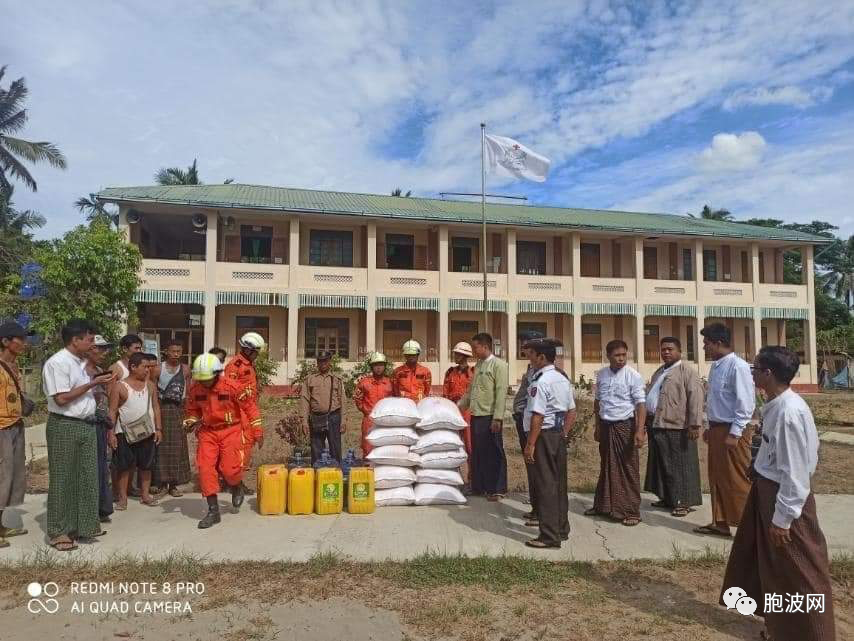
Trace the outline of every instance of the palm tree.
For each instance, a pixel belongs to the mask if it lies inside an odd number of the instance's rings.
[[[700,215],[700,218],[712,220],[716,220],[729,222],[733,222],[734,220],[733,214],[727,209],[720,209],[712,210],[708,205],[704,205]]]
[[[103,221],[118,225],[118,215],[107,211],[105,203],[100,202],[97,198],[95,194],[90,193],[88,197],[81,197],[76,200],[74,205],[81,213],[85,213],[87,222]]]
[[[831,295],[840,300],[844,300],[850,311],[854,306],[854,236],[850,236],[847,241],[837,240],[838,247],[830,247],[831,258],[826,262],[828,269],[821,277],[821,287],[824,292]]]
[[[20,78],[11,83],[8,90],[0,88],[0,190],[7,192],[11,186],[7,174],[20,180],[33,191],[37,191],[37,183],[21,160],[36,163],[44,161],[57,168],[66,169],[66,160],[62,153],[54,144],[47,142],[31,142],[11,135],[23,130],[28,118],[27,111],[22,108],[28,93],[24,78]],[[0,71],[0,82],[5,74],[6,66],[1,66]]]
[[[201,185],[197,169],[197,159],[194,159],[193,163],[185,170],[176,167],[162,168],[155,174],[155,179],[158,184],[170,186],[175,185]]]
[[[46,219],[40,214],[31,210],[20,211],[15,208],[12,199],[14,188],[10,185],[7,190],[0,190],[0,230],[4,235],[13,233],[22,234],[26,234],[32,230],[42,227],[46,224]]]
[[[404,195],[401,188],[395,188],[391,193],[392,196],[399,197],[411,197],[411,190],[408,190]]]

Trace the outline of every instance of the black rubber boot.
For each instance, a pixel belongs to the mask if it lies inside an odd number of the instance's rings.
[[[241,485],[243,489],[243,492],[245,496],[251,496],[255,494],[255,490],[252,488],[248,486],[242,481],[241,480]]]
[[[243,483],[239,481],[239,483],[231,487],[232,501],[232,505],[235,512],[240,508],[244,501],[245,493]]]
[[[217,495],[214,495],[206,497],[208,505],[208,512],[206,515],[198,524],[198,529],[206,529],[221,522],[221,520]]]

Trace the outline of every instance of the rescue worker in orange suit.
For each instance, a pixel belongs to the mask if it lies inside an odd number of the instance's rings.
[[[253,428],[260,427],[261,419],[256,403],[243,388],[222,375],[223,365],[214,354],[201,354],[195,359],[192,370],[193,383],[186,396],[184,428],[188,431],[196,430],[197,444],[196,461],[201,492],[208,504],[208,512],[197,526],[202,529],[208,528],[220,522],[218,495],[220,489],[219,474],[223,477],[231,492],[234,511],[238,511],[244,500],[242,479],[244,451],[242,441],[243,424],[247,423]]]
[[[255,332],[247,332],[239,339],[240,352],[230,361],[225,365],[224,376],[234,382],[244,391],[248,394],[257,407],[259,402],[259,392],[256,372],[254,363],[260,352],[265,346],[265,342],[262,336]],[[263,446],[263,430],[260,426],[256,428],[244,424],[243,438],[244,450],[244,470],[248,470],[250,467],[253,445],[258,442],[259,448]],[[244,493],[248,495],[255,493],[244,485]]]
[[[370,414],[377,402],[387,397],[393,396],[393,388],[392,381],[386,374],[387,360],[384,354],[374,351],[369,358],[372,373],[361,378],[357,384],[353,396],[356,406],[363,415],[361,430],[362,437],[361,444],[363,458],[371,452],[372,447],[367,440],[367,436],[373,426]]]
[[[430,395],[432,384],[431,371],[418,363],[421,350],[420,344],[414,340],[409,340],[404,343],[402,351],[405,358],[405,363],[394,370],[392,378],[394,396],[408,398],[417,402]]]
[[[453,354],[456,365],[451,367],[446,371],[443,384],[443,396],[457,404],[468,389],[473,376],[473,368],[469,366],[468,359],[472,357],[472,347],[466,342],[458,342],[453,349]],[[471,437],[470,424],[471,414],[469,410],[464,410],[462,413],[467,425],[463,432],[463,439],[466,452],[471,457]]]

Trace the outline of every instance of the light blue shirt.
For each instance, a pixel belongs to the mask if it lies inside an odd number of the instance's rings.
[[[710,369],[706,409],[708,421],[731,424],[730,434],[739,438],[753,416],[755,405],[755,388],[750,368],[747,362],[733,352],[713,362]]]
[[[529,373],[530,381],[526,406],[523,418],[523,428],[526,433],[530,431],[531,417],[535,413],[543,416],[542,430],[556,428],[556,414],[564,413],[575,408],[572,386],[568,379],[551,364],[542,368],[535,373]]]
[[[599,402],[599,414],[601,419],[611,422],[627,420],[634,415],[636,405],[645,402],[646,396],[644,382],[640,374],[630,366],[624,366],[615,372],[608,366],[598,371],[596,379],[596,398]]]

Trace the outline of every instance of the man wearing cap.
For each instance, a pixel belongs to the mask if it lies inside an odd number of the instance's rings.
[[[468,360],[473,355],[471,346],[466,342],[458,342],[453,349],[453,354],[456,365],[449,368],[445,374],[443,384],[443,396],[456,404],[461,400],[470,386],[473,374],[473,368],[469,366]],[[462,413],[467,425],[463,432],[463,440],[467,454],[471,456],[471,412],[463,409]]]
[[[300,407],[304,422],[303,426],[310,436],[312,464],[319,459],[324,449],[328,448],[331,457],[337,461],[341,462],[341,436],[346,430],[346,425],[342,421],[342,405],[345,397],[343,379],[331,371],[332,352],[320,352],[317,357],[317,373],[308,376],[301,388]]]
[[[201,491],[208,505],[208,513],[198,524],[199,529],[206,529],[220,522],[218,495],[220,487],[218,476],[222,475],[232,494],[232,506],[236,512],[244,501],[243,482],[243,460],[244,450],[242,444],[243,425],[260,426],[261,420],[257,406],[245,389],[241,389],[234,381],[222,376],[223,365],[215,355],[209,353],[197,355],[192,368],[193,383],[187,393],[184,424],[186,430],[196,432],[197,442],[196,460]]]
[[[27,533],[25,529],[2,526],[2,513],[5,508],[23,504],[26,485],[25,431],[23,420],[23,405],[25,404],[21,390],[21,374],[16,361],[26,351],[26,330],[16,322],[7,322],[0,325],[0,548],[9,547],[7,537],[23,535]]]
[[[420,345],[417,341],[410,339],[404,343],[402,352],[405,358],[405,363],[394,370],[392,378],[395,396],[412,399],[416,403],[431,394],[432,380],[430,370],[418,363],[419,357],[422,350]]]
[[[363,413],[363,418],[361,427],[362,439],[361,444],[363,456],[367,456],[373,448],[366,438],[372,427],[370,415],[377,402],[393,395],[392,383],[386,372],[387,360],[384,354],[374,351],[369,358],[369,364],[371,368],[371,374],[363,376],[357,383],[353,397],[355,403],[359,411]]]
[[[259,401],[257,375],[254,364],[260,352],[265,346],[265,342],[262,336],[255,332],[248,332],[243,335],[239,341],[240,351],[225,367],[225,376],[237,384],[248,393],[253,402],[258,406]],[[249,470],[253,446],[257,441],[259,448],[263,446],[264,435],[262,425],[255,428],[245,425],[243,434],[244,452],[244,469]],[[252,491],[245,488],[246,492],[252,495]]]
[[[109,414],[109,394],[105,386],[99,386],[92,389],[96,402],[96,410],[95,414],[97,434],[98,479],[99,489],[99,518],[102,523],[107,523],[111,521],[110,515],[114,512],[113,501],[113,493],[110,481],[110,465],[112,451],[108,443],[112,425]],[[92,346],[86,355],[85,370],[91,380],[105,372],[102,366],[106,355],[115,344],[106,340],[102,335],[98,334],[94,338]]]

